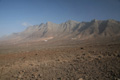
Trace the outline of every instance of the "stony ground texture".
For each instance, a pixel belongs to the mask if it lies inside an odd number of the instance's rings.
[[[44,48],[39,50],[26,51],[16,54],[18,53],[4,54],[0,54],[0,80],[120,80],[120,44],[103,44],[99,45],[95,44],[97,45],[74,45],[64,46]]]

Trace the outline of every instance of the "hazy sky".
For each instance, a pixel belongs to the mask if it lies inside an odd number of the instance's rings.
[[[119,20],[120,22],[120,0],[0,0],[0,36],[7,35],[14,32],[19,32],[24,30],[27,26],[40,24],[41,23],[45,23],[48,21],[55,23],[60,23],[64,22],[68,20],[84,21],[89,21],[93,19],[103,20],[108,19],[112,19]]]

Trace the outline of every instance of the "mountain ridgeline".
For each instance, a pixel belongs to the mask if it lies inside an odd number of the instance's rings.
[[[42,41],[57,40],[62,39],[77,40],[75,39],[80,40],[93,39],[112,37],[119,37],[120,35],[120,22],[118,21],[116,21],[111,19],[109,20],[93,20],[89,22],[79,22],[70,20],[64,23],[59,24],[51,23],[53,22],[48,22],[45,24],[41,23],[40,25],[36,25],[28,27],[27,29],[22,32],[18,33],[15,33],[11,35],[4,38],[4,40],[17,41]]]

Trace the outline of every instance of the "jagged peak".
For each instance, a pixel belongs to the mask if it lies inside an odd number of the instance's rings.
[[[44,25],[44,23],[39,24],[42,25]]]
[[[55,24],[49,21],[45,23],[48,24]]]
[[[80,22],[72,20],[69,20],[64,23],[80,23]]]
[[[97,19],[93,19],[93,20],[90,21],[92,22],[97,22],[98,20]]]
[[[53,23],[49,21],[48,21],[47,23]]]
[[[47,21],[46,26],[50,26],[49,27],[54,25],[58,25],[56,23],[48,22]]]
[[[116,22],[116,20],[112,19],[108,19],[107,22]]]
[[[38,26],[42,26],[46,24],[42,23]]]

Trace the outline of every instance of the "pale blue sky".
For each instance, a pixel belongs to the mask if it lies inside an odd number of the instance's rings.
[[[93,19],[104,20],[108,19],[112,19],[119,20],[120,22],[120,0],[0,0],[0,36],[7,35],[16,32],[20,32],[24,30],[27,26],[40,24],[41,23],[45,23],[49,21],[55,23],[59,23],[57,24],[64,22],[68,20],[84,21],[90,21]]]

